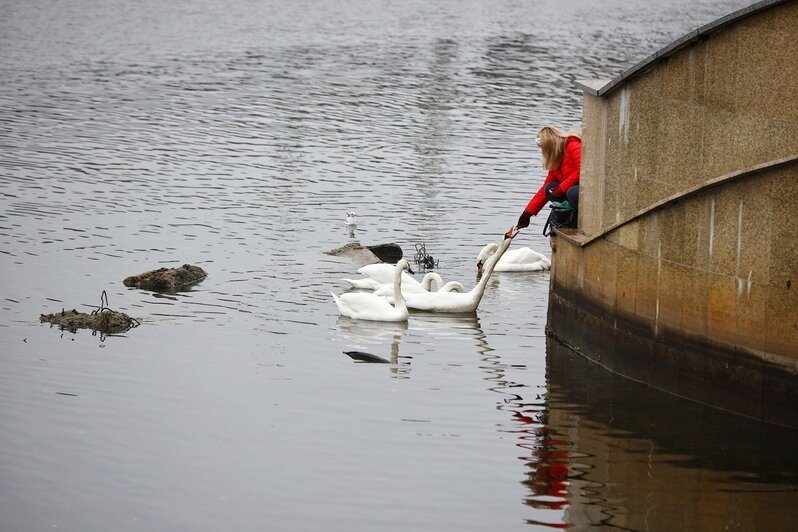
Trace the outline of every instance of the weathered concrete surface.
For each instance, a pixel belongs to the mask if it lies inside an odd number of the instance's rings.
[[[798,39],[794,38],[798,20],[798,1],[772,3],[742,19],[728,21],[719,31],[687,45],[600,96],[586,92],[583,119],[583,155],[578,233],[559,235],[552,263],[549,332],[609,368],[691,398],[775,422],[798,427],[798,238],[798,82]]]
[[[134,287],[157,292],[175,292],[184,290],[206,278],[207,274],[201,267],[185,264],[182,267],[169,269],[167,268],[162,268],[125,278],[123,282],[125,286]]]
[[[583,297],[580,292],[559,291],[550,297],[548,333],[585,356],[616,373],[677,395],[774,424],[798,428],[798,389],[795,385],[795,373],[784,367],[768,364],[760,356],[736,348],[707,342],[706,338],[686,336],[682,331],[665,328],[654,332],[650,323],[635,316],[615,313],[609,321],[606,309]]]
[[[706,35],[669,56],[649,65],[634,76],[612,87],[611,92],[598,96],[585,92],[582,122],[584,139],[580,191],[584,201],[580,201],[579,226],[587,235],[596,234],[665,198],[687,191],[716,177],[798,154],[798,41],[795,37],[798,3],[794,0],[775,5],[728,24],[715,33]]]

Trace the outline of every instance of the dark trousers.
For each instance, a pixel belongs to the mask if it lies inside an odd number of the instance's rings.
[[[565,198],[552,196],[551,191],[559,186],[559,183],[549,183],[544,187],[546,198],[550,201],[561,201],[564,199],[566,199],[573,205],[574,209],[578,209],[579,191],[579,186],[577,185],[571,186],[566,192],[566,196]]]

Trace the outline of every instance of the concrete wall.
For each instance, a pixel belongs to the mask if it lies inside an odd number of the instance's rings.
[[[773,410],[786,392],[789,405],[798,405],[798,109],[798,0],[783,2],[764,2],[697,33],[626,73],[621,80],[601,86],[585,82],[582,165],[579,228],[575,235],[558,235],[553,264],[549,324],[553,334],[598,359],[620,349],[640,351],[648,357],[634,362],[634,377],[644,379],[659,368],[669,367],[678,376],[688,369],[693,382],[677,392],[693,397],[696,391],[723,381],[731,391],[741,386],[760,396],[764,389]],[[574,320],[604,332],[602,339],[573,330]],[[798,426],[798,407],[787,420],[778,421]],[[700,391],[700,399],[716,402],[712,392]],[[746,415],[762,416],[763,408],[747,409]]]

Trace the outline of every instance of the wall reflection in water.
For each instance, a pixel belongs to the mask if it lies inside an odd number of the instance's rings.
[[[569,528],[584,529],[598,525],[635,530],[798,530],[798,432],[767,425],[687,401],[620,377],[584,359],[550,338],[547,343],[547,385],[545,403],[520,404],[513,414],[522,426],[530,426],[530,432],[520,432],[519,445],[530,450],[526,483],[530,490],[529,505],[564,508],[564,520]]]

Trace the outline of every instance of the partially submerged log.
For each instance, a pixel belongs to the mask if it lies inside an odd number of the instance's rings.
[[[48,322],[70,332],[75,332],[79,329],[91,329],[106,334],[116,334],[124,332],[138,325],[138,321],[121,312],[105,309],[99,312],[96,311],[89,314],[79,312],[73,309],[73,310],[50,314],[42,314],[40,317],[40,322]]]
[[[135,287],[156,292],[175,292],[184,290],[206,278],[207,274],[201,267],[185,264],[182,267],[169,269],[170,268],[163,268],[128,277],[123,282],[125,286],[131,287]]]

